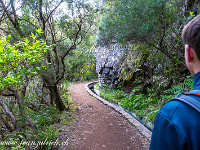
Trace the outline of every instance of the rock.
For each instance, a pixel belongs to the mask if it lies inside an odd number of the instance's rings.
[[[96,58],[96,70],[98,74],[99,85],[101,89],[105,83],[109,88],[117,88],[118,86],[118,81],[122,63],[123,63],[124,58],[124,54],[127,46],[123,46],[122,44],[115,43],[107,46],[102,47],[100,46],[94,49],[93,53]]]

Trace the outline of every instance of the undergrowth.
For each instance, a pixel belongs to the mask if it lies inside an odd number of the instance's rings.
[[[74,114],[74,105],[70,97],[70,94],[68,90],[68,85],[64,84],[62,84],[59,88],[60,93],[63,100],[64,100],[64,104],[70,109],[67,111],[59,112],[54,106],[46,104],[38,104],[39,107],[35,110],[26,107],[26,111],[27,117],[31,119],[31,120],[35,126],[35,128],[27,127],[23,129],[20,131],[15,131],[11,133],[9,133],[4,137],[3,141],[5,141],[8,143],[4,143],[1,141],[0,145],[0,149],[3,150],[11,149],[14,150],[28,150],[32,149],[41,150],[52,150],[58,148],[61,144],[62,141],[59,141],[59,133],[63,125],[71,125],[73,124]],[[38,103],[36,100],[35,104]],[[43,142],[45,144],[40,144]]]
[[[142,91],[142,87],[140,86],[135,87],[132,91],[131,94],[128,94],[119,89],[113,89],[105,88],[100,91],[100,96],[108,100],[109,101],[116,103],[123,107],[123,108],[135,113],[141,120],[142,118],[146,120],[146,122],[150,122],[154,123],[157,114],[161,107],[168,102],[180,92],[185,92],[190,90],[193,86],[193,81],[191,77],[189,77],[182,83],[180,83],[167,90],[163,91],[153,91],[150,87],[148,90],[148,95],[144,95],[139,91]],[[135,93],[140,93],[138,94],[133,94]]]

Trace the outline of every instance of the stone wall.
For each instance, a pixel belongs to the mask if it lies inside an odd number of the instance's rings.
[[[122,63],[124,58],[124,55],[126,50],[126,46],[124,46],[121,44],[113,43],[115,44],[109,44],[111,45],[102,47],[100,46],[94,49],[93,53],[96,58],[96,70],[98,74],[99,85],[101,89],[105,83],[109,88],[117,88],[118,86],[118,81]]]

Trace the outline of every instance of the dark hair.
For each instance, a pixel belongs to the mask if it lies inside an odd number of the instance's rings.
[[[197,56],[200,61],[200,14],[198,15],[192,20],[188,23],[186,25],[183,29],[182,32],[182,37],[185,43],[186,44],[193,48],[194,49]]]

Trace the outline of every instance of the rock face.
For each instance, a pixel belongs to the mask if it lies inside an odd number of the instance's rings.
[[[126,48],[126,47],[120,44],[114,43],[116,44],[111,44],[108,46],[101,47],[101,46],[98,47],[94,49],[93,54],[96,58],[96,70],[98,74],[99,85],[101,89],[105,83],[109,88],[117,88],[118,86],[118,81],[122,63],[123,61]]]

